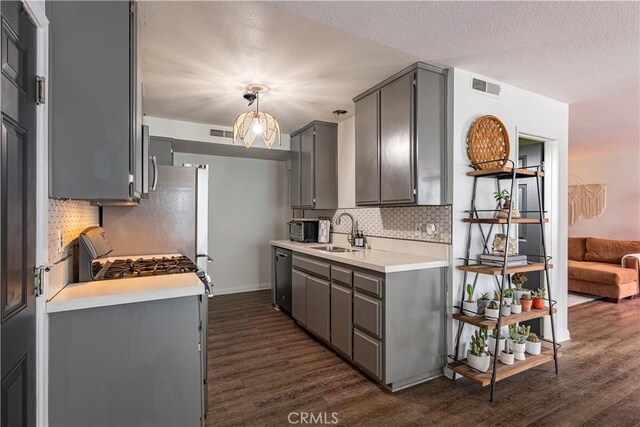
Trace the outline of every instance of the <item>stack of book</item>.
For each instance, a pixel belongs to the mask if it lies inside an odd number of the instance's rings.
[[[497,266],[502,267],[504,264],[504,255],[496,254],[480,254],[479,259],[480,263],[484,265]],[[508,255],[507,258],[507,267],[527,266],[527,255]]]

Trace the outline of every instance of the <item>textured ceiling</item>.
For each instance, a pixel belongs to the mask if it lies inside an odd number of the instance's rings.
[[[353,113],[352,97],[396,71],[417,60],[458,67],[569,103],[571,149],[596,150],[625,147],[638,149],[640,143],[640,2],[286,2],[264,3],[230,2],[143,2],[140,7],[143,18],[143,64],[145,88],[145,113],[154,116],[230,126],[235,116],[248,108],[241,94],[248,83],[265,83],[273,90],[263,97],[261,105],[279,118],[285,131],[289,132],[314,119],[333,120],[332,109],[343,108]]]
[[[638,150],[640,143],[640,2],[276,2],[277,7],[371,40],[408,52],[424,60],[462,68],[570,103],[570,146],[572,151],[627,147]]]
[[[353,114],[352,98],[389,75],[417,60],[415,56],[298,16],[264,3],[224,2],[142,2],[139,7],[142,18],[142,47],[145,114],[158,117],[231,126],[236,116],[249,108],[242,95],[247,85],[254,83],[267,84],[271,90],[260,99],[261,110],[275,114],[285,132],[294,131],[313,119],[334,121],[333,110],[344,109]]]

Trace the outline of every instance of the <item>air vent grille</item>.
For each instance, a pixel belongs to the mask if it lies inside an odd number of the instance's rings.
[[[233,132],[220,129],[216,129],[212,128],[211,130],[210,128],[210,136],[216,137],[227,138],[233,138]]]
[[[489,82],[475,78],[472,78],[472,89],[480,92],[487,93],[492,95],[499,96],[501,91],[501,87],[499,85]]]

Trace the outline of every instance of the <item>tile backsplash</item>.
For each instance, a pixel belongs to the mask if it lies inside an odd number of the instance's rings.
[[[49,199],[48,213],[49,219],[48,235],[49,255],[49,263],[52,264],[65,258],[71,254],[74,245],[81,231],[90,226],[99,225],[99,208],[85,201],[80,201]],[[57,241],[57,234],[59,229],[62,234],[62,250],[58,250]]]
[[[345,212],[350,213],[359,222],[359,227],[366,236],[450,244],[452,240],[452,212],[451,205],[445,206],[384,207],[338,209],[324,210],[304,210],[304,218],[330,218],[332,222],[332,232],[347,234],[351,232],[351,221],[345,217],[339,226],[335,222],[339,215]],[[435,224],[435,231],[431,236],[427,232],[427,224]],[[416,233],[416,224],[421,224],[421,231]]]

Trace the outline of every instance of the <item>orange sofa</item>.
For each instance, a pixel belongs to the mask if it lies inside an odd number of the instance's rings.
[[[640,292],[639,286],[640,280],[639,269],[640,263],[637,257],[633,256],[626,257],[623,262],[625,256],[631,254],[640,254],[640,241],[624,241],[594,238],[573,237],[569,239],[568,252],[568,290],[605,297],[609,301],[620,302],[623,298],[634,297]]]

